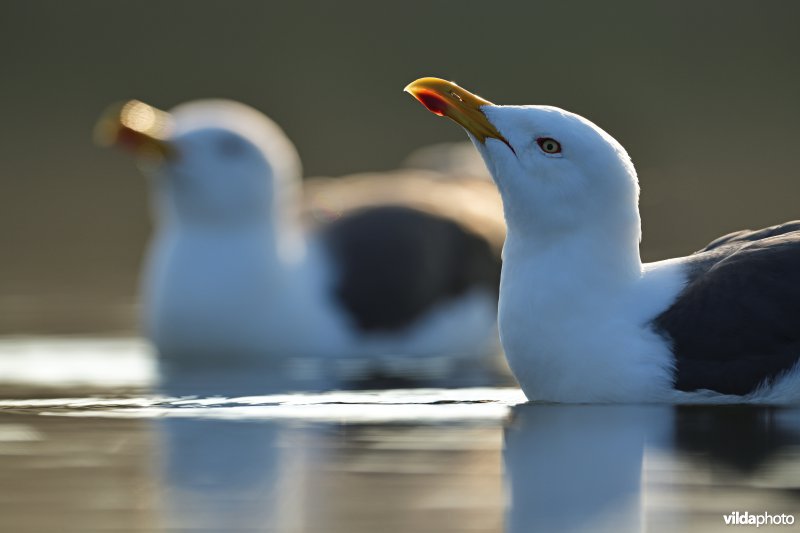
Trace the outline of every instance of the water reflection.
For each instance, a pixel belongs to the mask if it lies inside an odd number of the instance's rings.
[[[313,486],[313,471],[321,460],[306,440],[311,437],[307,432],[290,430],[277,423],[189,419],[165,419],[157,425],[162,448],[161,485],[163,493],[161,515],[163,526],[169,530],[237,532],[242,531],[295,531],[302,525],[305,515],[314,508],[309,503],[309,487]]]
[[[696,462],[707,464],[717,477],[753,476],[769,467],[772,462],[800,444],[800,418],[793,417],[791,409],[747,405],[719,406],[676,406],[675,411],[675,428],[673,444],[681,453]]]
[[[796,513],[800,505],[800,409],[744,406],[610,406],[517,404],[523,397],[512,389],[462,389],[283,394],[246,398],[98,397],[0,400],[0,470],[8,481],[0,487],[0,531],[57,531],[69,516],[78,531],[99,530],[111,523],[121,530],[238,532],[249,531],[352,533],[383,531],[467,531],[499,533],[571,531],[725,532],[722,516],[733,511]]]
[[[539,531],[579,532],[712,531],[725,527],[722,516],[733,511],[776,514],[796,511],[800,484],[800,410],[752,406],[611,406],[522,404],[512,408],[513,413],[505,430],[504,463],[509,492],[506,526],[507,533]]]
[[[0,428],[22,414],[34,421],[43,442],[19,474],[52,485],[57,484],[56,473],[36,467],[58,456],[70,457],[76,447],[70,440],[95,439],[96,432],[125,422],[128,429],[134,422],[151,446],[126,448],[116,457],[112,448],[103,455],[140,474],[125,476],[119,487],[103,486],[103,491],[83,492],[80,502],[111,497],[123,503],[116,515],[122,530],[144,517],[153,524],[147,531],[190,531],[237,532],[252,531],[349,533],[383,531],[499,531],[502,527],[503,496],[500,465],[501,422],[509,406],[524,399],[515,389],[465,389],[333,392],[321,394],[277,394],[264,397],[187,399],[157,397],[107,398],[100,397],[0,400]],[[45,504],[34,489],[14,495],[15,506],[23,500],[29,513]],[[86,511],[79,522],[80,530],[89,530],[106,519]],[[34,531],[58,531],[59,517],[42,517],[46,525]],[[11,490],[0,488],[0,517],[10,504]],[[83,479],[99,475],[97,471],[76,469],[68,474]],[[50,428],[75,426],[75,434],[59,435]],[[129,492],[148,496],[146,503],[126,497]],[[35,519],[20,511],[18,523],[29,524]],[[0,468],[14,461],[0,452]]]
[[[477,524],[482,524],[478,531],[497,531],[501,526],[502,496],[498,455],[499,437],[495,426],[438,425],[427,427],[408,424],[298,425],[264,421],[211,421],[200,418],[163,420],[159,425],[164,456],[161,472],[161,511],[163,526],[170,531],[267,532],[443,531],[452,526],[454,531],[467,531]]]
[[[582,532],[617,532],[640,531],[642,527],[642,460],[648,434],[657,434],[670,420],[670,411],[666,407],[634,406],[537,405],[528,404],[514,407],[513,417],[506,430],[504,459],[511,492],[511,500],[507,518],[507,532],[512,533],[539,531]]]
[[[154,376],[152,358],[140,342],[66,340],[0,342],[0,379],[4,380],[0,409],[0,531],[60,532],[66,522],[76,531],[250,531],[352,533],[383,531],[515,533],[565,531],[727,532],[722,516],[734,512],[800,513],[800,409],[753,406],[611,406],[526,404],[518,388],[421,389],[282,393],[283,377],[273,387],[263,375],[255,376],[263,395],[248,397],[180,397],[145,393]],[[211,373],[205,376],[215,387],[225,380]]]

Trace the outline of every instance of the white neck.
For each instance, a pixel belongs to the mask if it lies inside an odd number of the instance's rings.
[[[585,287],[590,286],[600,291],[605,286],[617,286],[622,283],[632,282],[640,277],[642,266],[639,251],[639,228],[637,214],[636,225],[617,225],[612,227],[599,225],[588,226],[578,231],[572,231],[552,236],[526,232],[509,222],[504,252],[504,261],[509,262],[529,262],[531,267],[549,276],[550,273],[568,273],[571,284]]]
[[[644,296],[651,291],[646,288],[638,247],[638,226],[612,225],[588,227],[551,239],[522,234],[510,223],[505,247],[499,310],[499,324],[503,345],[511,367],[529,398],[556,401],[639,401],[648,395],[655,375],[660,385],[669,382],[668,361],[669,353],[658,338],[648,330],[641,315],[650,312],[643,307],[651,298]]]

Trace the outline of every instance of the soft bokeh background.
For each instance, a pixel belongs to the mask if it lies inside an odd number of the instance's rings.
[[[463,139],[463,133],[451,123],[433,118],[401,91],[405,84],[423,74],[449,78],[497,103],[548,103],[586,115],[618,138],[634,157],[643,187],[644,257],[651,260],[687,253],[730,230],[767,225],[798,217],[800,92],[800,3],[787,1],[555,2],[375,2],[169,1],[17,1],[0,3],[0,117],[0,333],[133,332],[137,273],[149,229],[145,182],[126,155],[96,148],[91,141],[92,125],[107,103],[135,97],[164,108],[199,97],[229,97],[257,107],[281,124],[298,147],[308,175],[330,175],[395,168],[410,150],[434,142]]]

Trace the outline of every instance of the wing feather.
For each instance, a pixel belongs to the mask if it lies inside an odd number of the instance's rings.
[[[792,368],[800,358],[800,230],[800,221],[753,232],[739,232],[714,241],[705,249],[690,257],[689,268],[693,270],[689,282],[674,304],[655,320],[656,327],[671,339],[676,360],[676,388],[685,391],[708,389],[727,394],[747,394]]]

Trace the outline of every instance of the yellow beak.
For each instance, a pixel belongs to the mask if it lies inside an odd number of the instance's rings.
[[[114,104],[105,111],[95,126],[94,135],[95,142],[102,146],[110,146],[114,145],[129,149],[139,154],[164,158],[174,155],[175,151],[174,147],[168,140],[173,121],[170,114],[137,100],[131,100],[120,104]]]
[[[495,138],[507,144],[509,143],[489,121],[481,109],[486,106],[493,106],[494,104],[464,89],[452,82],[432,77],[428,77],[415,80],[403,89],[409,93],[430,111],[440,116],[445,116],[453,120],[464,128],[482,143],[488,138]]]

